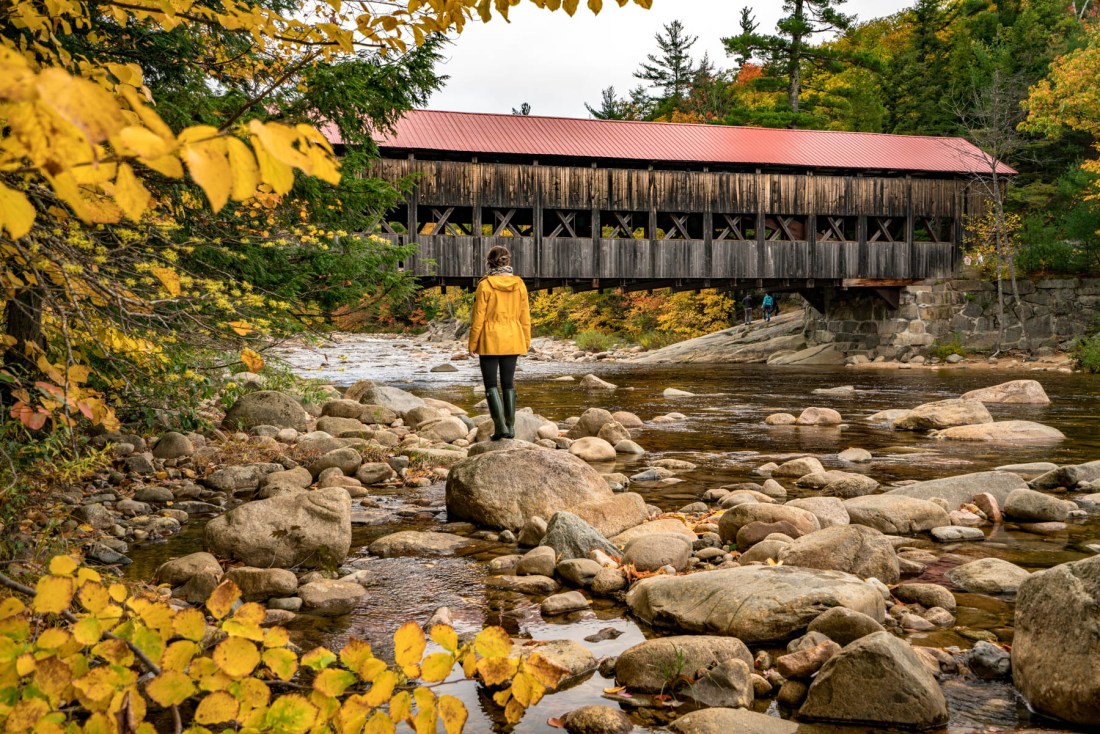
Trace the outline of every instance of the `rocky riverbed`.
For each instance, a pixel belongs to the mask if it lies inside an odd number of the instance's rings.
[[[461,632],[500,623],[522,644],[532,641],[570,672],[570,684],[532,709],[514,731],[548,731],[547,719],[580,710],[564,722],[570,731],[794,731],[776,716],[825,728],[1060,729],[1099,722],[1095,599],[1100,597],[1099,463],[1095,385],[1076,375],[1051,374],[1039,386],[982,374],[820,372],[799,368],[641,368],[599,359],[577,365],[557,359],[525,360],[521,381],[520,442],[485,442],[474,361],[455,359],[457,345],[357,338],[319,355],[321,370],[302,367],[318,353],[295,355],[303,371],[345,385],[314,405],[261,389],[243,396],[212,435],[103,436],[119,457],[110,481],[72,498],[78,520],[99,532],[90,552],[105,563],[126,563],[129,576],[167,584],[180,604],[197,603],[226,576],[269,609],[268,622],[289,626],[301,644],[338,646],[350,636],[366,637],[381,648],[401,621],[449,618]],[[500,711],[469,682],[446,683],[472,710],[468,731],[504,730]],[[353,343],[366,352],[342,361],[338,350]],[[376,372],[393,384],[358,380]],[[1064,723],[1029,713],[1026,703]],[[456,372],[429,371],[453,363]]]

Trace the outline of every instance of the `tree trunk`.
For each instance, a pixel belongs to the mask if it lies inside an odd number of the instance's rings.
[[[44,351],[46,345],[42,327],[42,304],[43,296],[41,288],[37,286],[27,286],[16,291],[14,297],[7,303],[5,311],[5,334],[14,338],[15,342],[3,352],[3,367],[17,378],[23,380],[34,376],[37,371],[35,352],[35,346]],[[5,383],[0,383],[0,404],[5,405],[10,404],[10,388],[5,387]]]
[[[788,102],[791,113],[798,113],[801,82],[800,64],[801,60],[802,35],[798,33],[793,33],[791,39],[791,54],[789,63]],[[799,22],[804,21],[803,0],[796,0],[792,16]]]

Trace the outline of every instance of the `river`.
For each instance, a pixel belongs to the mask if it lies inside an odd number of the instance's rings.
[[[741,481],[762,481],[751,470],[764,462],[802,454],[816,454],[826,467],[866,473],[882,483],[928,479],[989,469],[1002,464],[1035,461],[1074,463],[1100,458],[1100,378],[1078,374],[955,368],[898,370],[704,365],[661,366],[598,362],[585,364],[524,360],[518,378],[519,404],[558,421],[592,407],[631,411],[646,420],[673,410],[687,415],[686,421],[644,426],[633,438],[649,452],[646,457],[604,469],[632,473],[655,457],[689,459],[699,468],[677,475],[686,481],[661,490],[637,490],[652,504],[671,512],[698,499],[707,489]],[[382,491],[372,496],[355,529],[352,558],[361,558],[371,577],[367,598],[352,615],[294,631],[299,643],[339,647],[349,636],[359,636],[384,651],[395,628],[405,620],[425,621],[438,606],[450,607],[459,633],[498,624],[519,638],[580,640],[609,626],[623,633],[616,639],[584,644],[598,657],[617,654],[653,633],[634,624],[621,605],[597,598],[592,610],[546,621],[539,615],[537,599],[483,587],[484,561],[516,549],[486,544],[470,555],[450,558],[369,558],[364,545],[395,530],[437,528],[443,519],[443,484],[423,488]],[[449,361],[450,351],[440,346],[391,337],[349,336],[322,348],[288,350],[283,355],[299,374],[345,386],[367,378],[454,403],[472,412],[479,399],[476,360]],[[1051,406],[989,406],[996,419],[1027,419],[1049,424],[1063,431],[1068,439],[1054,446],[989,446],[940,441],[868,426],[861,418],[882,409],[910,407],[1023,376],[1040,380],[1052,400]],[[1033,570],[1093,555],[1086,545],[1100,543],[1100,519],[1094,515],[1051,537],[996,528],[983,543],[936,547],[948,565],[983,556],[998,556]],[[1010,685],[948,678],[943,682],[951,710],[950,732],[1063,730],[1030,714]],[[471,716],[466,731],[549,732],[548,719],[589,703],[607,703],[600,695],[614,682],[595,673],[584,682],[546,697],[513,728],[503,723],[500,709],[468,682],[455,680],[444,687],[465,700]],[[957,627],[910,636],[915,645],[970,647],[967,630],[988,630],[1007,643],[1011,640],[1011,600],[958,593]],[[849,423],[839,428],[769,427],[761,422],[770,412],[797,412],[810,405],[836,408]],[[202,533],[194,526],[164,545],[136,552],[130,575],[145,578],[162,559],[199,549]],[[613,394],[595,394],[553,378],[592,372],[620,386]],[[853,446],[870,450],[876,458],[865,465],[842,465],[835,454]],[[629,712],[641,731],[661,730],[662,714],[643,710]],[[859,391],[854,399],[811,396],[811,390],[852,384]],[[694,392],[694,396],[666,400],[661,394],[667,386]],[[933,565],[925,572],[941,583],[944,568]],[[429,372],[430,366],[454,364],[457,372]]]

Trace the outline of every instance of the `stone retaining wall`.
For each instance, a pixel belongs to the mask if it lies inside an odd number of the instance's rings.
[[[994,350],[998,340],[996,283],[958,278],[902,288],[898,310],[891,309],[882,298],[872,294],[844,294],[827,302],[826,317],[807,307],[806,336],[811,343],[835,343],[838,349],[848,353],[868,352],[870,357],[903,358],[928,353],[933,344],[958,341],[969,351]],[[1018,319],[1010,283],[1005,283],[1005,317],[1008,325],[1004,349],[1025,348],[1024,327],[1030,340],[1030,349],[1049,348],[1069,349],[1075,339],[1086,333],[1100,315],[1100,279],[1050,279],[1036,281],[1018,280],[1021,302]]]

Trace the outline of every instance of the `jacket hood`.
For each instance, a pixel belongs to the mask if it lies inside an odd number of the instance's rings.
[[[517,290],[522,281],[519,276],[511,275],[490,275],[485,277],[485,279],[493,289],[504,292],[509,292]]]

